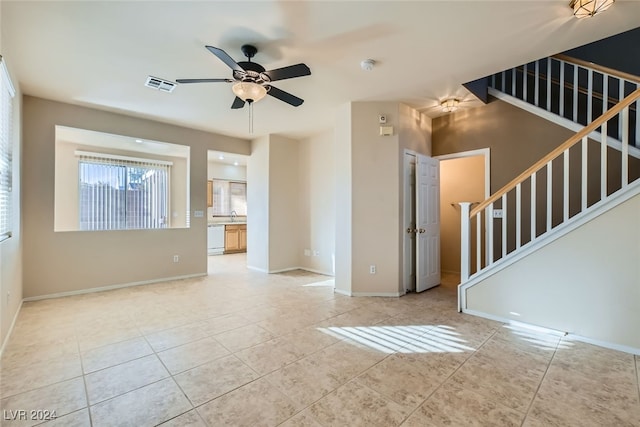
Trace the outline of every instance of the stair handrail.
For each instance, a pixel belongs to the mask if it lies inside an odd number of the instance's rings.
[[[562,61],[580,66],[587,69],[592,69],[601,73],[605,74],[635,83],[640,84],[640,76],[632,74],[617,70],[591,62],[582,60],[577,58],[562,54],[557,54],[551,56],[551,57]]]
[[[602,74],[607,74],[611,76],[635,84],[640,85],[640,77],[618,71],[579,60],[563,55],[553,55],[551,58],[576,66],[596,71]],[[593,91],[592,93],[593,97],[604,101],[604,93]],[[616,104],[620,100],[611,96],[607,96],[607,102],[610,104]],[[578,92],[584,95],[589,95],[589,90],[579,86],[577,88]],[[573,90],[574,86],[572,82],[565,82],[564,85],[565,89]],[[554,78],[550,78],[552,84],[560,85],[560,80]],[[534,71],[528,68],[526,72],[528,76],[535,76]],[[541,74],[539,77],[541,81],[545,81],[549,78],[545,74]],[[520,66],[514,68],[524,73],[524,65],[520,65]],[[633,106],[629,107],[633,110]]]
[[[617,115],[624,109],[640,98],[640,87],[626,97],[617,104],[568,139],[537,162],[531,166],[492,195],[471,210],[469,217],[471,218],[499,199],[505,194],[512,190],[519,184],[523,182],[527,179],[534,173],[540,170],[565,151],[570,148],[593,132],[606,122]]]

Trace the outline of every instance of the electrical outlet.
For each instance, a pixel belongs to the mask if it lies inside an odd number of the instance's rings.
[[[311,252],[310,249],[304,249],[304,256],[311,256]]]
[[[314,250],[313,252],[313,256],[316,257],[320,255],[320,252],[318,250]]]
[[[370,274],[376,274],[376,266],[374,265],[370,265],[370,271],[369,269]]]
[[[173,257],[173,261],[174,263],[178,263],[180,260],[180,256],[178,255],[174,255]]]
[[[503,210],[501,209],[494,209],[493,212],[493,218],[503,218]]]
[[[194,217],[198,218],[202,218],[204,216],[204,212],[201,210],[195,210],[194,213]]]

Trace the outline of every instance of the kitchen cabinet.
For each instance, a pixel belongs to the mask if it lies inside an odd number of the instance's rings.
[[[208,180],[207,183],[207,207],[213,207],[213,182],[212,180]]]
[[[224,253],[229,253],[246,252],[246,224],[234,224],[236,225],[227,224],[225,227],[225,249]]]

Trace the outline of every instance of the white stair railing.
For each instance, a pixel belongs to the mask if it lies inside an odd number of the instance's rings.
[[[640,177],[640,162],[633,157],[634,167],[630,169],[629,107],[640,100],[640,88],[629,95],[544,157],[483,202],[472,208],[471,203],[461,203],[461,284],[467,282],[485,271],[497,262],[502,262],[511,254],[526,246],[533,244],[537,239],[610,197]],[[612,124],[621,125],[622,146],[620,151],[609,148],[607,144],[608,127]],[[598,141],[589,138],[590,134],[599,129],[603,137]],[[499,218],[502,222],[501,227],[495,227],[493,222]],[[472,253],[471,238],[476,241]]]
[[[489,86],[495,90],[519,99],[566,119],[585,126],[623,99],[632,92],[640,87],[640,77],[563,55],[557,55],[542,59],[492,75],[489,80]],[[629,109],[629,118],[632,125],[627,133],[632,145],[640,148],[640,122],[638,114],[640,107],[640,99]],[[621,140],[622,130],[622,120],[615,120],[608,128],[608,137]]]

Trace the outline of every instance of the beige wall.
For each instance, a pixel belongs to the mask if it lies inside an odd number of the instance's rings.
[[[252,153],[247,166],[248,194],[248,206],[252,209],[248,219],[247,263],[250,268],[268,272],[276,272],[300,267],[299,246],[299,226],[300,220],[299,197],[299,167],[298,142],[281,136],[271,135],[252,141]]]
[[[208,172],[207,176],[209,180],[215,179],[245,182],[247,181],[247,167],[242,165],[235,166],[235,165],[212,161],[208,161]],[[207,217],[210,221],[214,220],[212,207],[207,207]],[[215,221],[225,221],[230,220],[230,217],[215,217]]]
[[[251,214],[247,218],[247,267],[262,271],[269,271],[269,184],[270,178],[269,174],[270,136],[264,136],[251,142],[251,154],[247,166],[247,190],[247,203],[251,210]]]
[[[76,150],[134,157],[172,162],[170,182],[171,187],[170,194],[170,228],[177,228],[186,227],[188,203],[188,173],[189,159],[182,157],[175,157],[163,156],[145,153],[94,147],[75,143],[56,140],[55,159],[55,202],[54,227],[55,231],[75,231],[79,229],[78,207],[79,190],[78,163],[80,158],[74,154]]]
[[[352,146],[351,142],[352,128],[352,104],[348,103],[339,107],[336,112],[335,121],[334,153],[335,163],[335,192],[336,202],[335,251],[336,255],[335,264],[335,290],[340,293],[350,295],[352,287],[352,196],[353,190],[351,161],[352,163]]]
[[[300,266],[304,268],[330,275],[334,274],[336,212],[335,190],[335,159],[333,151],[334,131],[328,131],[299,141],[299,196],[300,208],[299,241]],[[304,256],[304,249],[310,250],[310,256]]]
[[[0,53],[4,58],[16,90],[16,95],[14,99],[13,126],[13,138],[14,143],[12,152],[13,168],[12,200],[13,206],[13,226],[12,237],[0,243],[0,351],[8,335],[11,325],[19,309],[23,296],[23,259],[22,255],[23,239],[21,215],[22,210],[20,200],[23,187],[20,178],[22,170],[21,164],[23,156],[21,142],[21,108],[22,100],[16,75],[12,74],[10,54],[5,55],[0,38]],[[0,2],[0,12],[2,8],[2,2]]]
[[[356,295],[400,295],[402,287],[402,217],[403,155],[405,148],[430,155],[430,120],[412,109],[394,102],[356,102],[340,110],[337,121],[336,131],[337,221],[340,225],[336,237],[336,255],[339,260],[343,244],[350,249],[350,268],[341,260],[336,262],[336,290]],[[387,126],[394,126],[393,136],[380,136],[378,118],[382,114],[387,116]],[[371,265],[376,265],[376,273],[371,275],[369,271]],[[350,222],[350,227],[344,226],[343,222]]]
[[[31,297],[85,290],[99,287],[157,280],[207,273],[206,245],[206,218],[195,218],[192,210],[206,210],[207,149],[244,154],[250,154],[250,145],[248,141],[104,111],[25,96],[23,100],[23,169],[22,179],[23,231],[24,297]],[[55,124],[190,146],[191,162],[190,168],[191,228],[177,229],[54,233],[54,173]],[[173,255],[180,255],[180,263],[172,263]]]
[[[273,135],[270,138],[269,165],[269,273],[299,267],[300,263],[299,238],[299,198],[298,194],[299,176],[299,170],[298,166],[299,158],[297,141],[279,136]]]
[[[573,132],[505,102],[493,99],[489,104],[470,109],[462,109],[457,112],[442,116],[433,120],[433,156],[487,148],[491,149],[490,188],[492,194],[571,136]]]
[[[485,199],[485,156],[472,156],[440,161],[440,185],[441,203],[440,207],[441,229],[441,271],[460,273],[460,238],[460,209],[459,202],[479,202]]]
[[[242,182],[247,180],[247,175],[246,166],[239,165],[237,166],[230,164],[220,163],[222,162],[208,161],[208,179],[233,180]]]
[[[592,339],[629,347],[640,349],[640,336],[636,326],[640,324],[640,238],[640,223],[637,215],[640,210],[640,195],[629,200],[499,272],[467,291],[467,308],[496,316],[567,332]]]

